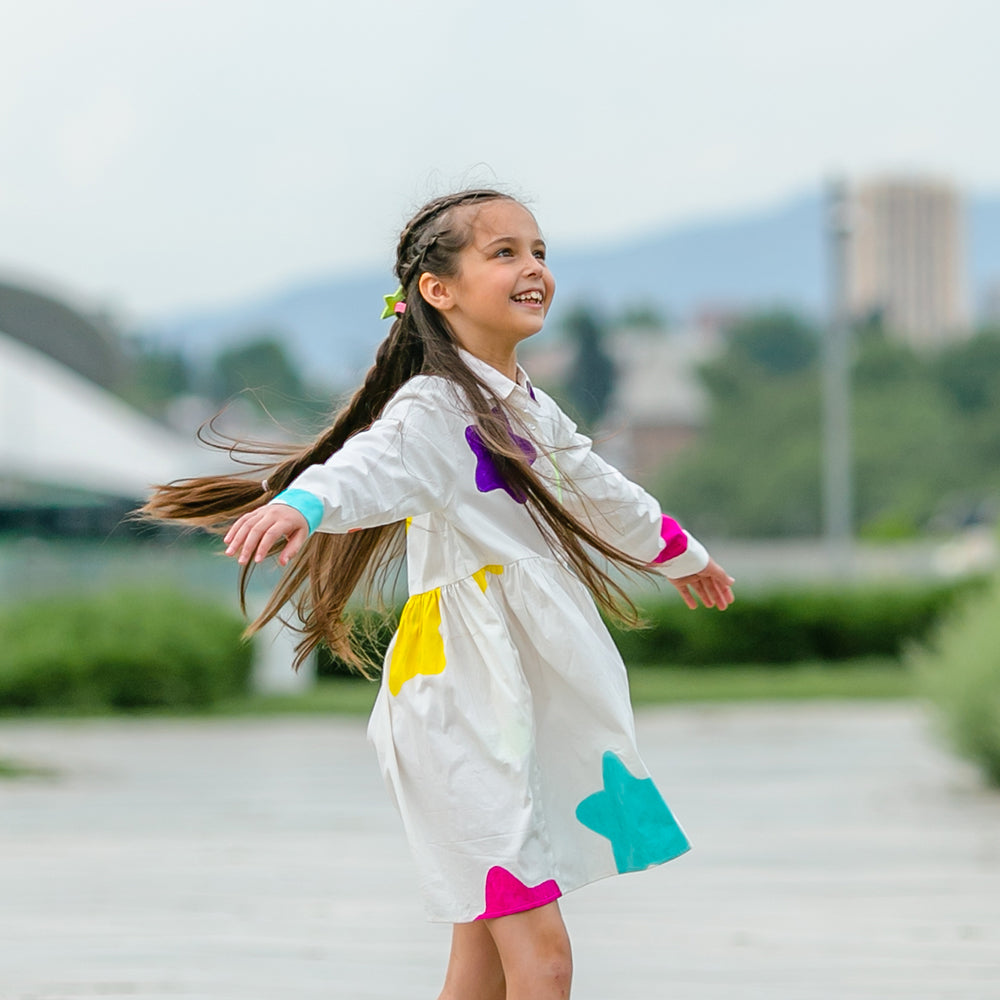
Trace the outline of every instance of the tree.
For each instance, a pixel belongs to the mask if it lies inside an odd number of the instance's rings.
[[[161,346],[150,340],[136,339],[130,346],[130,355],[126,369],[127,373],[118,386],[118,392],[127,402],[153,416],[162,417],[170,401],[191,391],[194,379],[193,367],[180,349]]]
[[[816,363],[819,351],[819,336],[817,330],[796,314],[788,310],[774,310],[744,317],[728,327],[723,333],[729,344],[727,355],[732,362],[750,367],[756,373],[780,376],[788,375],[808,369]]]
[[[615,387],[616,371],[614,362],[605,349],[603,343],[606,333],[605,324],[591,308],[582,305],[573,309],[563,322],[563,329],[575,345],[576,355],[568,376],[567,393],[570,404],[576,411],[587,428],[595,428],[606,411]]]
[[[806,321],[784,310],[748,316],[726,330],[723,355],[702,368],[700,375],[710,397],[709,421],[697,444],[665,473],[659,489],[693,526],[707,533],[747,536],[806,535],[818,533],[820,521],[820,416],[817,332]]]
[[[916,535],[953,493],[963,491],[963,483],[969,483],[968,445],[960,430],[961,419],[933,375],[932,361],[901,342],[875,332],[860,341],[853,370],[853,437],[856,516],[861,534],[878,537]]]
[[[872,324],[856,333],[852,385],[852,419],[855,520],[862,534],[879,537],[911,535],[936,522],[956,524],[1000,495],[1000,339],[984,335],[935,355],[919,354]],[[699,441],[663,474],[659,489],[696,529],[708,533],[752,536],[816,534],[821,527],[819,334],[803,320],[786,313],[768,313],[746,319],[731,330],[723,354],[703,369],[702,376],[710,397],[709,419]]]
[[[623,310],[617,325],[622,328],[660,330],[665,330],[670,324],[667,314],[657,305],[650,301],[646,301],[627,305]]]
[[[299,411],[306,402],[308,393],[303,379],[284,346],[280,333],[264,330],[251,334],[247,339],[220,351],[215,357],[211,367],[212,394],[216,400],[223,402],[247,390],[269,412]]]
[[[1000,329],[987,329],[980,332],[968,340],[946,347],[932,362],[935,377],[959,409],[966,414],[973,415],[995,406],[1000,390]]]

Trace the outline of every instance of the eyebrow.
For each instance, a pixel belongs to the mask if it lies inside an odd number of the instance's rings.
[[[511,235],[506,235],[495,238],[484,245],[484,249],[490,247],[497,243],[508,242],[516,242],[518,238]],[[545,241],[540,237],[539,237],[531,241],[533,245],[539,243],[542,247],[546,246]]]

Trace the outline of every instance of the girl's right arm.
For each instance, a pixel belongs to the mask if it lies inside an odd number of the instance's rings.
[[[241,564],[263,561],[278,541],[287,539],[277,561],[286,566],[315,531],[340,533],[392,523],[446,506],[454,484],[454,457],[448,446],[454,438],[448,408],[441,405],[440,390],[426,379],[418,377],[397,393],[378,420],[352,437],[324,463],[310,466],[281,493],[265,505],[241,516],[225,534],[226,554],[237,557]]]

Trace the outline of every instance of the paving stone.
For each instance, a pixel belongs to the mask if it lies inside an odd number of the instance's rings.
[[[439,991],[450,928],[424,922],[399,822],[385,794],[360,719],[275,717],[265,719],[5,721],[0,725],[0,754],[56,768],[54,777],[0,781],[0,996],[5,1000],[135,997],[143,1000],[434,999]],[[590,885],[562,900],[575,951],[574,1000],[738,1000],[992,1000],[1000,997],[1000,798],[937,742],[922,708],[914,703],[841,703],[663,708],[639,713],[640,747],[658,783],[695,844],[692,853],[658,869]]]

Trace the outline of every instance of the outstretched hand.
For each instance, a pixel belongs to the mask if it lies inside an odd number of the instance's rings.
[[[688,607],[695,610],[698,606],[698,599],[706,608],[714,607],[721,611],[726,609],[734,600],[732,585],[735,581],[712,558],[702,571],[682,577],[669,580],[679,592]]]
[[[227,546],[224,554],[237,557],[240,564],[246,564],[252,559],[259,564],[282,537],[287,540],[278,557],[279,564],[285,566],[301,548],[309,536],[309,527],[305,517],[296,508],[280,503],[260,507],[241,516],[231,527],[223,539]]]

